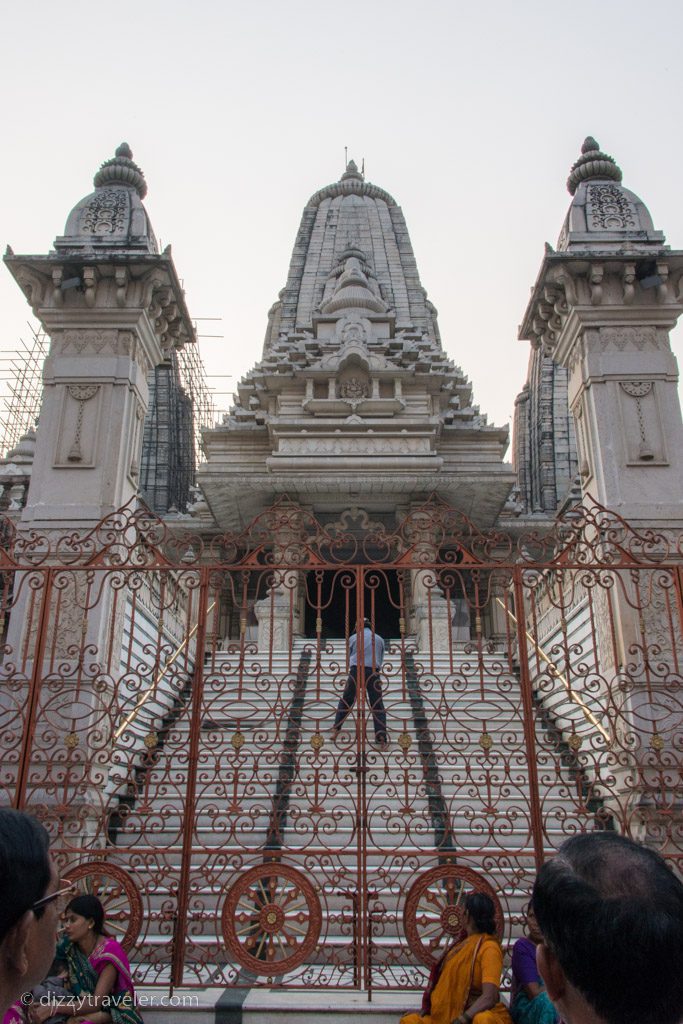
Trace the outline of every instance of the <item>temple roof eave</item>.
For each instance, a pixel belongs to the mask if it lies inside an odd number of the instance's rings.
[[[214,467],[213,472],[200,469],[200,482],[212,513],[222,529],[231,528],[242,522],[246,523],[283,493],[288,494],[290,498],[318,511],[339,511],[351,505],[360,504],[369,511],[391,509],[408,501],[423,500],[434,491],[456,506],[481,527],[492,526],[501,514],[515,481],[514,471],[509,464],[487,465],[484,470],[468,466],[457,472],[439,470],[435,467],[415,472],[407,468],[392,468],[382,475],[370,468],[361,473],[338,467],[331,467],[313,477],[304,473],[276,470],[249,475],[235,489],[234,480],[226,478],[226,467]]]
[[[586,277],[595,263],[603,265],[607,273],[621,275],[628,265],[661,261],[665,261],[668,267],[670,278],[683,270],[683,250],[673,250],[667,245],[657,249],[641,252],[630,250],[618,252],[597,250],[566,252],[546,252],[531,292],[530,298],[518,330],[518,340],[535,342],[536,334],[533,326],[533,322],[542,303],[547,302],[546,290],[549,285],[565,287],[567,279],[576,280]],[[610,304],[606,303],[599,309],[608,309]],[[653,304],[658,301],[653,295]]]
[[[130,253],[100,251],[72,253],[52,252],[41,255],[20,255],[10,251],[2,258],[19,286],[26,295],[35,314],[38,310],[52,305],[59,306],[60,285],[55,282],[54,274],[67,263],[70,270],[76,268],[96,268],[99,278],[104,280],[115,276],[118,267],[125,266],[128,280],[126,286],[134,285],[144,291],[143,285],[138,283],[144,278],[152,280],[157,270],[162,272],[164,282],[172,291],[172,301],[176,308],[175,322],[178,326],[178,336],[173,343],[176,348],[196,341],[196,331],[185,301],[185,293],[180,281],[169,247],[161,253],[136,252]],[[100,316],[110,316],[105,310]]]

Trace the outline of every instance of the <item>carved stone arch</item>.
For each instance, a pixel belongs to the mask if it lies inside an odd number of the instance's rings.
[[[343,360],[337,373],[336,386],[337,397],[343,398],[349,401],[356,402],[370,397],[372,390],[372,384],[367,361],[359,353],[354,353]]]
[[[349,366],[354,364],[369,372],[370,368],[370,360],[368,351],[365,347],[359,344],[352,344],[345,347],[339,359],[338,370],[341,372]]]

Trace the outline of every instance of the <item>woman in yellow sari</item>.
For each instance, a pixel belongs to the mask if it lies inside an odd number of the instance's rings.
[[[499,998],[499,990],[503,961],[503,951],[495,935],[494,906],[490,897],[481,893],[471,893],[465,900],[465,922],[466,938],[445,953],[432,988],[426,991],[421,1014],[413,1013],[402,1016],[400,1024],[513,1024],[506,1008]]]

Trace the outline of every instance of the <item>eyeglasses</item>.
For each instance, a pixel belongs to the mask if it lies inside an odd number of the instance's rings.
[[[34,913],[38,911],[42,912],[46,906],[66,895],[72,893],[75,889],[75,883],[67,879],[59,879],[60,888],[56,891],[45,896],[34,902],[30,908]]]

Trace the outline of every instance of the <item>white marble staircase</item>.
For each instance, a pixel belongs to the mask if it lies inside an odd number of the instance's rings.
[[[366,708],[367,732],[359,755],[359,724],[355,708],[336,742],[329,737],[334,711],[347,676],[345,643],[329,640],[320,652],[312,641],[297,641],[292,651],[263,655],[251,651],[220,652],[205,669],[190,873],[186,981],[197,982],[211,974],[210,984],[232,981],[239,970],[225,950],[219,919],[227,889],[247,870],[272,857],[301,871],[314,885],[322,906],[321,948],[312,953],[306,966],[308,984],[352,986],[363,981],[353,974],[354,895],[361,883],[375,898],[369,905],[373,931],[373,983],[377,989],[418,985],[423,974],[407,948],[402,916],[406,892],[421,872],[448,859],[482,873],[501,896],[510,935],[533,878],[534,864],[529,808],[528,768],[519,685],[514,668],[499,655],[473,648],[422,656],[412,646],[391,642],[381,675],[391,743],[385,754],[373,742],[370,716]],[[156,765],[141,774],[138,797],[116,835],[110,861],[134,870],[147,902],[148,920],[136,953],[138,977],[145,981],[168,977],[169,918],[180,876],[191,713],[186,705],[167,729]],[[539,718],[534,725],[544,824],[543,848],[550,851],[565,836],[567,814],[581,787]]]

